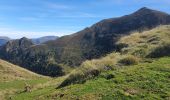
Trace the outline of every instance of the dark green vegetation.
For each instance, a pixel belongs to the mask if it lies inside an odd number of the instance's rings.
[[[67,65],[73,67],[81,65],[82,62],[88,59],[88,60],[101,57],[113,51],[120,51],[122,47],[127,46],[121,44],[117,45],[116,42],[123,36],[128,35],[134,31],[138,31],[141,32],[145,30],[149,30],[158,26],[159,25],[165,25],[170,24],[170,15],[169,15],[165,13],[153,10],[147,8],[143,8],[139,10],[132,14],[117,18],[106,19],[93,25],[90,27],[83,30],[72,35],[62,37],[56,40],[47,42],[41,45],[33,45],[28,39],[24,38],[20,39],[21,40],[11,41],[9,42],[0,49],[0,57],[15,64],[17,64],[37,73],[45,75],[54,76],[60,76],[66,74],[65,69],[68,69]],[[63,65],[65,66],[63,69]]]
[[[59,65],[54,62],[53,63],[53,58],[50,56],[54,56],[51,52],[50,54],[46,48],[41,48],[41,47],[37,49],[33,48],[36,46],[32,43],[32,41],[24,37],[18,40],[12,40],[7,43],[7,44],[2,47],[1,48],[1,52],[0,56],[5,59],[9,60],[11,62],[16,64],[21,65],[28,69],[38,73],[41,74],[53,76],[59,75],[63,75],[64,73]],[[32,48],[31,50],[28,48]]]

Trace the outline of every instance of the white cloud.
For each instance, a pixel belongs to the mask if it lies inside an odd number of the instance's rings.
[[[73,33],[73,31],[69,31],[55,32],[33,32],[29,31],[31,32],[17,31],[13,31],[9,32],[0,32],[0,36],[5,36],[15,39],[24,37],[31,38],[36,38],[44,36],[54,36],[52,35],[56,36],[60,36],[67,35]]]
[[[64,30],[57,30],[56,32],[54,31],[19,31],[15,29],[9,28],[4,28],[6,27],[2,28],[1,26],[0,31],[0,36],[5,36],[15,39],[24,37],[31,38],[36,38],[44,36],[48,36],[52,35],[59,36],[67,35],[75,32],[76,31]]]

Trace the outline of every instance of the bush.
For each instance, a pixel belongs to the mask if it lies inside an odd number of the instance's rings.
[[[107,75],[106,76],[107,81],[108,80],[114,78],[116,76],[113,74],[109,74]]]
[[[167,56],[170,56],[170,44],[163,44],[163,45],[158,47],[151,52],[147,57],[156,58]]]
[[[124,58],[119,61],[119,63],[123,64],[124,65],[135,65],[139,63],[138,57],[137,59],[135,56],[128,56]]]
[[[136,50],[131,54],[138,57],[145,57],[147,54],[147,50],[142,48],[137,50]]]
[[[57,89],[60,88],[73,84],[81,84],[85,82],[86,82],[86,80],[93,78],[99,75],[100,73],[100,71],[96,69],[90,69],[90,70],[82,72],[79,70],[75,70],[75,72],[73,72],[60,84],[57,88]]]
[[[30,85],[26,84],[25,83],[25,88],[24,92],[31,92],[32,87]]]
[[[57,88],[61,88],[67,86],[71,84],[80,84],[85,82],[85,81],[93,78],[96,77],[102,72],[110,70],[113,70],[113,66],[117,63],[117,59],[121,58],[119,57],[121,56],[117,53],[112,53],[107,56],[96,60],[97,59],[89,60],[88,60],[82,63],[79,68],[76,69],[71,72]],[[115,77],[111,75],[110,74],[107,78],[109,79],[110,78]]]

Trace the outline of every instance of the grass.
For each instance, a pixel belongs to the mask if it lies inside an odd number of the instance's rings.
[[[122,37],[117,43],[118,44],[124,44],[128,45],[128,46],[122,49],[121,53],[124,54],[130,54],[140,57],[145,57],[155,50],[155,49],[160,47],[162,45],[166,44],[170,44],[170,26],[168,25],[163,25],[165,26],[160,26],[151,30],[147,31],[146,31],[142,33],[137,32],[127,36]]]
[[[170,96],[170,67],[170,58],[162,58],[158,60],[156,60],[152,63],[143,63],[136,65],[119,68],[117,70],[109,71],[102,73],[97,77],[93,79],[87,81],[86,83],[82,84],[77,84],[68,86],[57,90],[53,93],[47,94],[41,98],[48,100],[49,99],[66,100],[64,99],[71,100],[69,99],[92,100],[96,100],[100,99],[105,100],[114,100],[112,99],[120,100],[124,99],[129,100],[136,100],[140,99],[147,100],[156,100],[154,99],[163,100],[169,100]],[[104,76],[109,74],[114,74],[114,78],[108,79]]]
[[[42,83],[43,86],[39,87],[38,86],[40,85],[38,84],[34,86],[39,88],[34,89],[32,92],[22,92],[11,95],[11,97],[7,97],[7,99],[11,98],[13,100],[30,100],[37,99],[39,100],[42,96],[56,91],[56,86],[60,84],[61,81],[63,81],[64,77],[61,77],[54,79],[46,81],[47,82]]]
[[[170,96],[170,65],[170,59],[169,57],[165,57],[163,58],[154,60],[152,63],[148,62],[139,63],[138,65],[123,66],[120,68],[116,68],[116,69],[103,72],[98,76],[92,79],[86,81],[85,83],[81,84],[74,84],[67,86],[63,88],[57,89],[56,88],[57,85],[53,84],[46,87],[37,89],[31,92],[27,92],[23,93],[15,94],[11,97],[12,99],[13,100],[31,100],[35,99],[48,100],[72,100],[76,99],[83,100],[114,100],[112,99],[120,100],[124,99],[129,100],[136,100],[140,99],[147,100],[156,100],[154,99],[163,100],[169,100]],[[57,79],[51,83],[60,82],[64,79],[62,78],[59,80]],[[108,75],[112,75],[115,76],[108,79],[107,77]]]
[[[23,92],[26,84],[27,84],[31,85],[32,89],[34,89],[39,88],[39,84],[43,84],[48,81],[52,79],[51,78],[39,75],[27,70],[16,65],[14,65],[8,62],[1,60],[0,61],[0,99],[2,100],[6,98],[6,96],[9,96],[16,93]]]
[[[1,60],[0,61],[0,82],[10,81],[19,80],[20,80],[35,79],[40,77],[44,77],[45,78],[44,76],[39,75],[27,70],[16,65],[14,65],[8,62]]]

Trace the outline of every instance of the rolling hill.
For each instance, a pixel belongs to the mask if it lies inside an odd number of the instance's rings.
[[[46,82],[50,80],[50,78],[40,75],[37,74],[27,70],[21,67],[10,63],[6,61],[0,59],[0,100],[6,100],[6,96],[24,91],[25,91],[25,89],[26,85],[30,85],[35,87],[33,88],[37,88],[41,87],[38,85]]]
[[[10,81],[15,80],[24,80],[31,79],[39,77],[43,77],[42,76],[34,73],[23,68],[18,66],[5,61],[0,59],[0,82]]]

